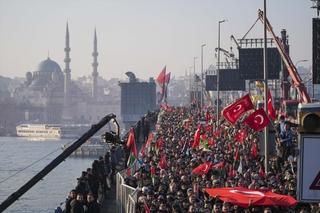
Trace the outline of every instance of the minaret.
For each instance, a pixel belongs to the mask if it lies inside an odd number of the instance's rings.
[[[92,76],[92,96],[95,100],[97,97],[97,83],[98,73],[97,69],[98,65],[97,59],[98,55],[97,48],[97,39],[96,30],[95,28],[94,37],[94,47],[92,55],[93,57],[93,61],[92,65],[93,69]]]
[[[65,52],[65,60],[64,58],[65,65],[64,74],[65,72],[64,85],[64,101],[67,106],[70,99],[70,84],[71,78],[70,61],[71,61],[70,54],[70,49],[71,51],[69,44],[69,35],[68,22],[66,28],[65,46],[64,50]]]

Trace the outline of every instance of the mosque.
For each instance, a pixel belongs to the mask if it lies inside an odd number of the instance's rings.
[[[24,84],[17,88],[14,94],[14,97],[22,107],[24,115],[24,121],[47,123],[90,123],[95,122],[100,119],[111,110],[115,110],[118,108],[110,109],[110,102],[108,106],[106,100],[99,100],[100,91],[98,85],[98,63],[97,59],[98,55],[97,46],[97,35],[95,30],[94,35],[93,54],[92,52],[93,60],[92,66],[93,70],[91,74],[92,84],[90,92],[81,90],[71,78],[71,71],[70,64],[71,60],[70,55],[71,50],[70,46],[69,29],[67,24],[66,29],[65,42],[65,46],[64,50],[65,54],[64,63],[64,69],[62,70],[58,63],[48,57],[45,61],[40,62],[36,71],[26,73],[26,80]]]

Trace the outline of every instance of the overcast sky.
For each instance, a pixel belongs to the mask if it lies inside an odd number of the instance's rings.
[[[233,43],[229,40],[232,33],[237,39],[244,35],[257,18],[257,9],[263,7],[263,0],[53,0],[0,0],[0,75],[12,77],[17,76],[23,77],[26,71],[36,71],[39,63],[47,58],[49,52],[50,58],[56,61],[63,68],[65,28],[66,22],[69,22],[71,49],[71,70],[72,78],[90,74],[92,70],[93,29],[97,27],[99,59],[98,72],[105,78],[118,77],[125,78],[124,73],[129,70],[135,72],[137,77],[146,79],[159,73],[164,65],[176,76],[183,75],[193,64],[193,56],[200,58],[201,43],[207,44],[204,50],[204,68],[217,61],[214,57],[214,48],[217,47],[218,21],[224,19],[229,20],[221,25],[221,47],[228,49]],[[309,60],[304,66],[311,66],[312,52],[312,18],[317,13],[309,7],[313,4],[308,0],[268,0],[267,14],[276,34],[279,35],[282,28],[288,29],[291,55],[294,62],[303,59]],[[263,37],[263,25],[259,22],[248,37]],[[197,71],[201,71],[199,58],[196,62]]]

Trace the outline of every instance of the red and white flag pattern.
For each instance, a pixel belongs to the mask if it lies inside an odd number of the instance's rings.
[[[261,108],[260,108],[248,116],[244,121],[244,123],[248,125],[250,127],[256,131],[260,131],[261,130],[268,125],[270,121],[267,115],[263,109]]]
[[[207,174],[211,168],[212,166],[212,162],[207,162],[205,163],[204,163],[200,165],[194,169],[192,170],[192,174],[198,174],[202,175],[203,174]]]
[[[249,94],[246,95],[239,99],[237,101],[223,109],[222,113],[225,119],[229,121],[229,122],[233,124],[239,119],[242,114],[249,110],[253,109],[254,107]]]
[[[274,120],[276,119],[276,113],[274,107],[273,109],[272,98],[270,90],[268,90],[268,100],[267,104],[268,114],[271,119]]]

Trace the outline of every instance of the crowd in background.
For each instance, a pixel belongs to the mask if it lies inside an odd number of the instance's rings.
[[[264,157],[260,154],[259,139],[259,133],[243,125],[241,119],[234,126],[221,119],[217,127],[213,110],[209,109],[201,113],[196,108],[190,109],[180,107],[176,108],[171,107],[159,112],[156,135],[150,144],[146,146],[139,156],[140,169],[126,178],[127,184],[140,189],[137,200],[137,212],[249,212],[319,212],[319,204],[298,205],[294,208],[282,208],[278,206],[252,206],[247,209],[221,201],[218,197],[210,197],[203,188],[232,187],[243,187],[251,189],[270,189],[274,192],[295,197],[297,184],[296,180],[297,164],[297,133],[283,117],[275,121],[276,139],[276,151],[269,159],[270,168],[266,174],[264,167]],[[197,166],[210,161],[214,166],[206,173],[196,173],[192,172]],[[200,143],[195,145],[194,137],[196,130],[200,131],[201,138]]]

